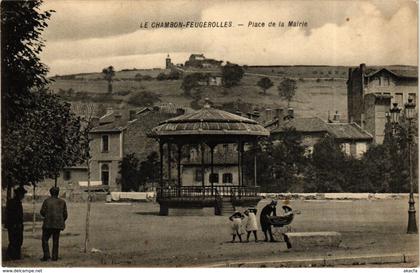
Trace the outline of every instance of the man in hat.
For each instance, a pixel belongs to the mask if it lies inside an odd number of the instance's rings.
[[[22,200],[27,192],[24,187],[20,186],[14,190],[14,197],[6,202],[6,227],[8,231],[9,244],[7,250],[7,258],[13,260],[21,259],[21,248],[23,241],[23,213]]]
[[[40,213],[44,218],[42,230],[42,239],[43,257],[40,261],[46,261],[50,259],[50,254],[48,241],[52,235],[53,239],[52,260],[55,261],[58,259],[59,239],[60,233],[65,227],[65,222],[67,218],[67,213],[66,202],[58,197],[59,193],[59,187],[52,187],[50,190],[50,197],[43,202],[42,207]]]
[[[271,203],[267,204],[262,210],[260,216],[260,220],[261,228],[263,232],[265,237],[265,241],[268,241],[267,231],[270,237],[270,242],[275,242],[275,241],[272,234],[271,223],[269,217],[270,216],[276,216],[276,209],[277,201],[272,199]]]

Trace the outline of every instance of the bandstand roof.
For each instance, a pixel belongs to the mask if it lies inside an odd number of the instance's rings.
[[[211,108],[207,102],[206,105],[200,110],[163,121],[156,127],[152,129],[150,136],[160,138],[168,137],[175,138],[187,137],[188,136],[195,137],[193,136],[209,137],[213,136],[218,138],[231,137],[250,137],[269,136],[269,131],[259,124],[257,121],[233,114],[219,109]]]

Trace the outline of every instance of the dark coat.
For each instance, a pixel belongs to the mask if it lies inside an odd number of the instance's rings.
[[[11,198],[13,199],[8,200],[6,204],[6,228],[11,229],[17,229],[22,227],[23,225],[23,209],[21,200],[20,200],[16,198]]]
[[[275,216],[276,216],[276,207],[273,208],[270,204],[267,204],[262,210],[260,216],[260,222],[261,226],[263,229],[268,226],[270,225],[270,220],[269,222],[268,216],[272,215]]]
[[[42,207],[40,213],[44,218],[43,224],[43,228],[50,229],[59,229],[63,230],[65,227],[65,221],[68,215],[67,212],[66,202],[62,199],[55,197],[50,197],[43,202]]]

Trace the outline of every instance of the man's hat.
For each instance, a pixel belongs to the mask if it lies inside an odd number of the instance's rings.
[[[285,205],[281,207],[283,208],[283,209],[287,211],[292,211],[292,208],[286,205]]]
[[[271,205],[277,206],[275,205],[277,205],[277,201],[276,200],[272,200],[270,204]]]
[[[15,187],[14,192],[16,194],[25,194],[27,193],[26,189],[22,186],[20,186],[16,188]]]

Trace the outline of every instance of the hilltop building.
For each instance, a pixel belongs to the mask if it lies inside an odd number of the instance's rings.
[[[188,61],[185,62],[185,67],[202,68],[220,68],[223,61],[220,61],[213,59],[206,58],[203,54],[191,54]]]
[[[417,69],[402,67],[389,68],[377,67],[368,67],[363,63],[358,67],[349,69],[347,84],[348,106],[348,121],[356,123],[374,136],[374,141],[379,144],[383,142],[383,137],[385,126],[385,113],[389,111],[392,103],[397,103],[401,107],[411,98],[416,101],[418,90],[417,91],[418,80]]]

